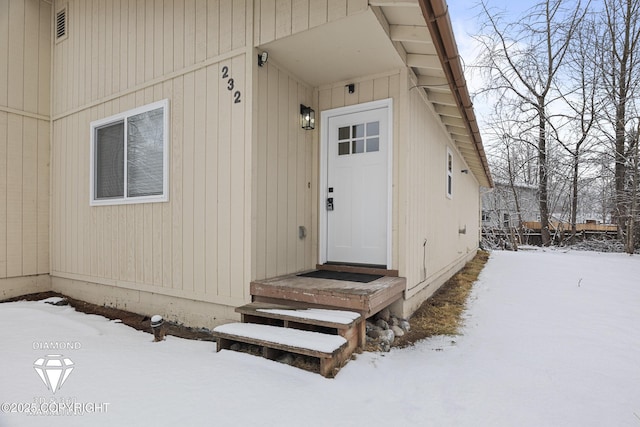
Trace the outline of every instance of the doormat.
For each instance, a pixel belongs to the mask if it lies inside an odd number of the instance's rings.
[[[383,277],[382,275],[365,274],[361,273],[343,272],[339,272],[327,270],[316,270],[311,272],[297,275],[303,277],[307,277],[325,279],[331,279],[336,280],[356,282],[363,283],[368,283]]]

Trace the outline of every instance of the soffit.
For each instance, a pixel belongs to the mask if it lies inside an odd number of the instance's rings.
[[[387,34],[374,13],[370,9],[365,12],[315,27],[309,30],[268,43],[259,47],[269,53],[269,59],[291,72],[303,81],[315,87],[339,81],[345,81],[363,76],[384,72],[402,67],[403,63]]]
[[[463,76],[452,76],[445,71],[443,60],[439,56],[433,37],[438,37],[437,42],[441,43],[444,35],[437,31],[432,35],[425,19],[425,15],[418,0],[370,0],[369,4],[377,11],[381,21],[385,21],[388,28],[388,34],[401,56],[406,57],[406,64],[411,67],[417,78],[417,90],[423,90],[471,171],[483,186],[492,187],[492,180],[479,134],[472,134],[473,127],[468,122],[470,114],[475,122],[473,111],[463,111],[460,102],[460,90],[464,91],[467,98],[468,94]],[[447,57],[445,61],[460,61],[456,48],[455,57]],[[433,8],[434,3],[444,2],[444,0],[425,0]],[[446,3],[444,19],[449,19],[446,13]],[[455,42],[451,34],[451,41]],[[438,25],[433,27],[439,29]]]

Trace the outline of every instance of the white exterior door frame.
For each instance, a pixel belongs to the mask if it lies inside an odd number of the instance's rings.
[[[326,207],[326,201],[329,196],[328,189],[328,148],[330,137],[328,130],[330,118],[347,114],[363,112],[385,108],[388,114],[387,139],[388,154],[387,159],[387,213],[386,242],[387,246],[386,255],[386,266],[388,270],[392,268],[392,199],[393,157],[393,121],[392,98],[327,110],[321,112],[320,149],[320,174],[319,197],[319,264],[327,263],[328,241],[328,215]]]

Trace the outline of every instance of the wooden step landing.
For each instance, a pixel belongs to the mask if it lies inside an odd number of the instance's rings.
[[[361,283],[348,281],[302,277],[295,274],[275,278],[253,281],[250,285],[250,292],[254,302],[261,302],[321,308],[339,309],[358,312],[365,318],[372,316],[381,310],[402,297],[406,287],[406,278],[400,277],[385,276],[368,283]]]
[[[333,377],[341,365],[345,363],[350,354],[347,350],[347,340],[341,336],[269,325],[248,323],[231,323],[216,327],[213,332],[217,339],[217,351],[224,349],[230,349],[234,343],[246,343],[261,347],[263,357],[273,360],[277,359],[283,352],[299,354],[318,359],[320,366],[320,374],[326,377]]]

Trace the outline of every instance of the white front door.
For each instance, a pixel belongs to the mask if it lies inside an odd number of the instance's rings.
[[[384,106],[363,111],[329,116],[327,123],[326,151],[327,158],[326,187],[323,192],[326,196],[325,205],[320,208],[326,210],[326,261],[330,262],[387,266],[388,259],[389,174],[389,106]]]

